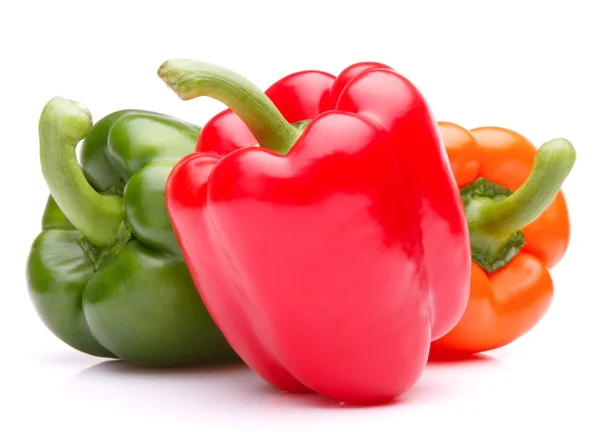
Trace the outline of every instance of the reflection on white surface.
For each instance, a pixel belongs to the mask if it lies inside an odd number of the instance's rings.
[[[588,364],[574,374],[573,365],[565,363],[582,353],[566,342],[557,356],[556,339],[548,339],[548,332],[542,330],[491,356],[477,356],[457,361],[430,361],[418,383],[403,397],[391,404],[377,407],[347,407],[315,394],[299,395],[287,394],[273,388],[242,364],[217,367],[170,369],[151,369],[135,367],[119,361],[108,361],[83,355],[49,338],[44,342],[32,342],[29,347],[14,348],[13,362],[4,364],[6,387],[2,386],[3,400],[9,406],[1,432],[19,434],[15,441],[42,436],[64,441],[125,440],[221,440],[226,437],[264,436],[265,440],[355,440],[391,440],[389,435],[413,442],[451,435],[472,440],[491,431],[504,437],[520,436],[513,440],[536,440],[540,434],[564,434],[570,437],[583,430],[594,412],[576,399],[582,395],[593,397],[594,387],[585,381],[584,369],[591,373],[593,368]],[[556,382],[559,375],[564,382]]]
[[[112,409],[124,408],[128,410],[132,407],[181,417],[201,411],[202,415],[229,416],[239,413],[247,417],[255,413],[259,419],[265,412],[274,413],[288,409],[302,409],[306,412],[327,409],[367,409],[363,407],[348,407],[316,394],[288,394],[270,386],[243,364],[210,367],[169,369],[152,369],[133,366],[120,361],[105,361],[80,371],[65,382],[61,391],[73,402],[89,403],[91,397],[95,402],[110,403]],[[443,379],[466,366],[498,364],[497,360],[490,356],[470,356],[467,360],[439,360],[430,362],[420,382],[406,394],[392,403],[371,408],[392,408],[429,399],[440,398],[449,393],[449,384]]]
[[[228,366],[201,368],[151,369],[136,367],[120,361],[106,361],[87,368],[76,374],[63,385],[62,391],[74,401],[88,401],[91,394],[95,401],[109,402],[118,407],[141,406],[149,411],[153,409],[162,413],[170,413],[174,411],[178,414],[195,413],[199,408],[212,413],[227,409],[234,411],[260,402],[277,393],[245,366],[241,364]]]

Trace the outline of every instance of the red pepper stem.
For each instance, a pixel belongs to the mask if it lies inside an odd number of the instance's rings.
[[[172,59],[164,62],[157,71],[159,76],[183,101],[203,96],[207,96],[222,102],[241,118],[248,127],[261,146],[268,148],[280,154],[286,154],[291,148],[299,137],[302,132],[289,124],[269,98],[257,87],[239,74],[222,67],[199,61],[184,59]]]
[[[558,138],[544,143],[537,152],[532,171],[526,181],[514,193],[499,202],[489,198],[474,198],[466,209],[471,235],[472,245],[482,250],[487,250],[489,255],[497,253],[506,243],[514,233],[522,229],[537,219],[553,201],[575,163],[576,153],[571,143],[567,140]]]
[[[90,242],[97,246],[111,246],[118,241],[125,215],[121,197],[116,195],[102,195],[96,192],[86,179],[77,160],[75,149],[78,143],[87,136],[92,126],[91,116],[88,110],[78,103],[56,96],[48,102],[42,112],[39,122],[40,160],[43,175],[53,198],[69,220]]]

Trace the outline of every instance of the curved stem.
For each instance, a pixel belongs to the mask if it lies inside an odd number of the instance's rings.
[[[120,229],[124,218],[124,211],[121,197],[116,195],[100,195],[91,186],[86,179],[77,160],[75,149],[78,143],[87,136],[92,126],[91,116],[88,110],[76,102],[59,97],[55,97],[48,102],[42,112],[39,123],[40,155],[41,167],[45,180],[56,203],[75,227],[96,246],[111,246],[118,241]]]
[[[474,198],[466,208],[466,212],[471,233],[471,241],[473,249],[483,250],[490,259],[506,245],[512,235],[537,219],[547,208],[551,204],[574,165],[576,157],[575,149],[569,141],[559,138],[544,143],[537,152],[532,172],[522,186],[509,196],[499,202],[487,197]]]
[[[222,102],[241,118],[261,145],[274,151],[283,154],[288,152],[301,134],[299,130],[288,123],[273,103],[260,89],[243,77],[234,72],[222,67],[199,61],[184,59],[171,59],[163,63],[158,70],[159,77],[184,101],[203,96],[207,96]]]

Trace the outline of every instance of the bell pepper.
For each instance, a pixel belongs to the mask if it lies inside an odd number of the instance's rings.
[[[168,178],[166,190],[167,208],[186,261],[207,308],[233,348],[247,364],[272,385],[289,392],[316,392],[340,402],[358,404],[387,402],[406,392],[419,378],[427,361],[431,339],[442,336],[457,323],[467,304],[471,265],[467,226],[460,199],[434,118],[423,96],[412,83],[387,66],[365,63],[351,66],[338,77],[314,70],[291,74],[270,87],[265,94],[246,79],[226,69],[198,61],[174,59],[163,63],[158,74],[184,101],[205,95],[220,100],[230,109],[212,118],[200,134],[197,151],[178,162]]]
[[[432,353],[477,353],[505,346],[529,331],[540,321],[550,307],[554,292],[553,283],[549,270],[561,260],[567,249],[570,236],[570,226],[566,202],[560,187],[574,165],[576,154],[572,144],[563,139],[555,139],[545,143],[537,150],[531,142],[519,133],[500,127],[480,127],[470,131],[454,123],[440,122],[441,131],[454,175],[461,192],[469,225],[472,251],[471,294],[464,316],[450,332],[432,344]]]
[[[32,302],[44,323],[57,337],[77,350],[100,357],[119,358],[133,364],[152,366],[168,366],[237,360],[236,356],[212,320],[201,301],[182,256],[171,226],[164,202],[164,188],[167,177],[176,161],[193,150],[200,128],[169,116],[140,110],[125,110],[112,113],[93,125],[88,110],[78,103],[58,97],[48,101],[39,120],[40,154],[43,175],[51,192],[43,215],[42,231],[34,241],[27,262],[27,281]],[[83,139],[80,165],[76,157],[75,146]]]

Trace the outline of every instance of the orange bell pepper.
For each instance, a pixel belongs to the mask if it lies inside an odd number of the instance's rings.
[[[481,127],[470,131],[448,121],[439,124],[454,176],[461,191],[469,226],[473,261],[470,299],[463,317],[451,331],[433,343],[432,351],[477,353],[505,346],[526,333],[536,325],[548,310],[553,297],[553,283],[549,270],[561,260],[567,249],[570,237],[570,226],[567,205],[560,187],[574,165],[576,152],[567,140],[557,139],[547,142],[538,150],[523,136],[513,131],[498,127]]]

